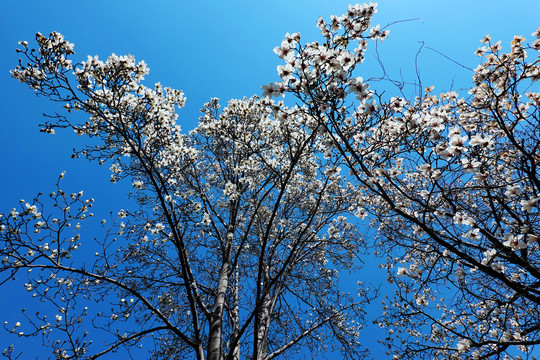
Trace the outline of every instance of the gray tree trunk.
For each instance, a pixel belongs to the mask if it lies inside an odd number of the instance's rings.
[[[208,360],[222,360],[223,356],[222,336],[223,314],[224,305],[229,279],[229,268],[230,264],[228,261],[224,261],[220,270],[220,275],[218,284],[217,293],[211,317],[209,333],[208,354]]]

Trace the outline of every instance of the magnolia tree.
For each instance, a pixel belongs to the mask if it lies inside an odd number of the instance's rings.
[[[384,40],[389,31],[368,25],[376,6],[371,4],[352,6],[342,17],[332,17],[329,23],[319,20],[323,41],[301,44],[297,35],[288,36],[275,51],[287,64],[277,67],[283,81],[263,87],[267,95],[292,94],[321,131],[325,140],[327,157],[341,161],[355,180],[360,215],[370,216],[372,226],[378,229],[377,240],[396,293],[383,301],[384,311],[377,323],[388,330],[388,337],[380,340],[389,347],[395,359],[410,358],[446,359],[451,358],[532,358],[540,340],[540,251],[538,242],[540,235],[540,94],[537,81],[540,77],[540,28],[536,31],[531,45],[521,37],[514,37],[510,53],[503,53],[500,43],[493,43],[488,36],[482,40],[484,46],[476,52],[484,60],[474,71],[472,88],[464,96],[454,92],[433,95],[430,88],[415,99],[385,98],[353,73],[362,61],[368,39]]]
[[[153,90],[140,85],[147,67],[129,57],[110,57],[105,63],[93,57],[78,65],[71,65],[72,45],[55,32],[48,38],[38,35],[39,51],[30,51],[23,42],[24,61],[12,74],[40,94],[63,103],[68,111],[83,110],[91,116],[85,124],[58,115],[42,129],[47,133],[63,127],[99,141],[78,154],[99,162],[112,161],[112,182],[125,178],[133,184],[132,196],[141,207],[134,212],[120,211],[117,225],[100,242],[102,249],[93,263],[74,261],[86,245],[73,229],[79,227],[92,203],[78,194],[67,195],[59,190],[50,195],[58,215],[53,215],[39,198],[1,217],[3,268],[7,278],[22,270],[33,270],[25,287],[58,308],[56,319],[28,315],[30,332],[21,332],[21,337],[41,333],[59,356],[93,358],[124,346],[128,349],[153,333],[155,358],[173,358],[195,353],[198,358],[270,358],[302,348],[315,354],[331,346],[350,357],[360,357],[357,337],[364,316],[359,308],[368,298],[364,291],[359,299],[339,291],[337,270],[351,267],[362,246],[361,237],[343,215],[350,213],[370,221],[394,294],[384,299],[384,311],[376,322],[389,332],[383,342],[395,358],[531,358],[540,341],[540,262],[539,239],[540,93],[536,82],[540,77],[540,29],[531,44],[516,36],[508,54],[486,37],[477,53],[484,60],[475,70],[470,94],[446,93],[436,96],[428,89],[415,99],[389,98],[374,90],[357,73],[370,40],[383,41],[389,30],[371,25],[375,4],[353,5],[341,16],[317,21],[323,40],[303,45],[299,34],[289,34],[274,50],[286,63],[277,67],[282,81],[263,86],[264,97],[292,95],[298,104],[293,107],[256,98],[230,102],[221,112],[216,99],[206,105],[198,128],[186,136],[177,125],[173,106],[184,102],[180,92],[157,85]],[[109,343],[101,348],[90,343],[87,327],[110,333]],[[80,303],[110,301],[113,309],[93,315]]]
[[[130,196],[139,207],[133,211],[121,210],[112,227],[102,221],[107,232],[104,236],[87,239],[79,230],[91,217],[92,199],[84,199],[83,192],[66,194],[60,187],[45,200],[41,195],[0,216],[0,250],[3,259],[0,271],[5,281],[24,271],[29,273],[24,287],[38,299],[49,304],[48,313],[25,311],[26,323],[5,324],[6,329],[23,337],[40,336],[58,359],[96,359],[122,349],[130,354],[138,346],[153,340],[152,359],[180,359],[191,356],[200,359],[269,359],[297,351],[314,355],[333,350],[353,359],[363,352],[358,340],[368,291],[351,294],[340,291],[338,272],[356,269],[364,239],[345,215],[356,212],[357,190],[340,174],[339,159],[319,155],[328,148],[322,126],[304,110],[256,98],[230,101],[222,110],[216,98],[205,105],[198,127],[187,135],[181,131],[174,108],[185,104],[182,92],[156,84],[153,89],[140,84],[148,70],[144,62],[136,63],[132,56],[111,56],[104,62],[93,56],[76,65],[70,61],[74,46],[57,33],[36,36],[38,50],[31,50],[25,41],[18,51],[25,57],[11,74],[41,95],[63,104],[68,113],[82,111],[89,115],[88,121],[78,122],[74,117],[58,115],[43,125],[42,131],[50,133],[63,127],[92,139],[91,145],[74,154],[102,164],[110,163],[111,181],[128,181],[133,187]],[[11,346],[3,355],[14,358],[17,353]],[[92,341],[93,336],[105,336],[105,343]]]

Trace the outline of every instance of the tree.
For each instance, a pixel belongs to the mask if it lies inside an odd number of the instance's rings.
[[[389,281],[396,286],[395,297],[384,301],[384,312],[378,323],[388,329],[388,337],[382,341],[390,348],[396,359],[407,358],[533,358],[535,346],[540,344],[540,254],[538,241],[540,234],[540,179],[538,173],[540,165],[540,94],[537,81],[540,77],[540,28],[535,32],[532,44],[526,46],[524,37],[515,36],[509,53],[502,53],[500,43],[492,43],[489,37],[483,39],[484,46],[476,51],[485,61],[474,70],[472,87],[466,96],[451,91],[435,97],[429,87],[412,101],[401,97],[386,98],[383,93],[369,90],[368,82],[352,73],[363,60],[367,39],[385,40],[389,30],[369,26],[369,20],[376,8],[372,5],[355,5],[343,17],[332,17],[331,22],[318,21],[324,41],[301,45],[287,39],[274,51],[287,62],[277,70],[283,81],[265,87],[268,95],[293,94],[309,116],[322,128],[328,145],[327,155],[345,163],[355,181],[363,214],[370,214],[389,273]]]
[[[340,173],[339,162],[319,155],[325,146],[320,127],[300,109],[258,98],[232,100],[222,111],[216,98],[206,104],[198,127],[188,134],[182,133],[174,110],[185,102],[182,92],[156,84],[153,89],[140,84],[148,72],[145,62],[136,63],[133,57],[112,55],[104,62],[93,56],[81,64],[72,65],[73,45],[55,31],[47,37],[37,33],[38,50],[30,49],[26,41],[18,51],[25,57],[11,74],[38,94],[63,104],[68,114],[51,116],[41,130],[50,134],[65,127],[91,139],[85,148],[73,154],[101,164],[111,163],[111,182],[128,181],[134,186],[129,195],[139,206],[135,211],[120,210],[111,227],[102,222],[107,235],[86,240],[79,230],[92,216],[93,199],[84,199],[83,192],[67,194],[58,187],[47,202],[41,195],[0,216],[0,233],[3,283],[23,271],[28,271],[26,289],[57,311],[54,317],[26,311],[27,325],[5,326],[7,330],[26,337],[41,335],[57,359],[95,359],[124,348],[129,354],[149,336],[156,343],[150,357],[157,359],[178,359],[193,355],[200,359],[270,359],[299,349],[315,354],[335,349],[352,358],[362,353],[357,333],[363,326],[363,306],[369,299],[365,289],[354,295],[340,291],[338,273],[358,267],[357,257],[364,245],[362,236],[345,216],[356,209],[356,191]],[[105,347],[91,343],[92,335],[101,331],[109,335]],[[70,112],[84,111],[90,119],[80,123]],[[88,308],[94,303],[104,304],[96,314]],[[96,245],[100,248],[91,261],[88,255]],[[6,357],[16,356],[12,347],[3,352]]]
[[[58,297],[73,303],[77,296],[110,301],[110,288],[119,291],[114,310],[94,322],[117,337],[110,350],[124,343],[129,346],[151,331],[160,334],[153,357],[171,358],[192,350],[200,357],[271,358],[301,346],[316,354],[321,343],[337,345],[346,356],[358,358],[356,336],[363,319],[360,305],[368,299],[364,291],[358,302],[338,290],[336,270],[349,267],[363,245],[354,225],[342,217],[351,212],[377,230],[376,240],[395,293],[384,301],[384,310],[377,323],[389,331],[383,342],[399,358],[532,358],[540,342],[539,304],[540,294],[539,222],[540,184],[538,176],[540,140],[540,93],[536,82],[540,77],[540,29],[529,46],[522,37],[514,37],[509,54],[487,36],[477,53],[485,60],[474,70],[473,85],[468,94],[449,92],[435,96],[430,89],[417,88],[417,98],[389,97],[382,91],[369,90],[374,81],[356,76],[370,40],[382,41],[390,34],[386,27],[370,26],[375,4],[351,5],[343,16],[317,21],[324,40],[303,45],[299,34],[289,34],[274,51],[286,62],[277,69],[282,81],[263,86],[264,97],[292,95],[298,105],[291,107],[265,99],[234,100],[221,113],[215,100],[206,105],[200,127],[188,135],[182,134],[174,119],[173,104],[183,102],[180,93],[170,89],[148,89],[138,84],[147,70],[130,58],[111,57],[105,64],[94,58],[72,68],[67,58],[73,48],[56,33],[47,38],[38,35],[39,54],[23,48],[30,64],[18,66],[13,75],[50,99],[65,103],[68,110],[85,110],[92,118],[81,125],[59,115],[42,128],[46,133],[64,126],[102,141],[79,154],[98,161],[112,160],[113,181],[128,177],[135,188],[132,195],[142,207],[137,212],[120,212],[129,218],[117,228],[130,245],[113,256],[114,235],[105,239],[95,266],[76,268],[63,265],[76,245],[39,247],[29,228],[58,236],[58,230],[42,220],[40,202],[30,203],[2,218],[6,273],[36,266],[35,255],[72,275],[60,278]],[[60,209],[89,206],[76,194],[65,199],[59,191],[52,195]],[[25,285],[43,299],[50,297],[35,280]],[[61,217],[55,222],[66,225],[82,218],[83,213]],[[74,321],[61,325],[44,325],[73,334]],[[82,338],[72,345],[69,355],[86,346]],[[139,330],[121,335],[133,320]],[[77,91],[68,80],[74,68]],[[136,305],[123,305],[130,294]],[[96,280],[108,286],[91,289]],[[59,321],[68,319],[64,305]],[[47,272],[41,282],[51,281]]]

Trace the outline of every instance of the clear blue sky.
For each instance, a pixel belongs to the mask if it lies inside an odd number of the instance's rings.
[[[40,191],[45,193],[53,189],[58,174],[67,169],[66,186],[70,191],[82,190],[96,199],[96,206],[103,213],[125,207],[125,187],[108,184],[109,171],[82,160],[70,160],[71,151],[81,139],[68,132],[52,136],[39,133],[37,123],[43,120],[41,114],[57,110],[56,105],[36,97],[33,92],[10,77],[9,70],[17,65],[18,55],[14,50],[19,40],[32,40],[37,31],[47,34],[52,30],[62,32],[68,40],[75,43],[76,59],[85,60],[87,55],[132,54],[139,60],[144,59],[151,69],[147,84],[159,81],[164,85],[184,90],[188,104],[179,112],[181,125],[186,130],[195,127],[202,104],[214,96],[226,100],[261,93],[260,86],[277,80],[276,67],[281,61],[272,51],[286,32],[301,32],[304,41],[320,40],[314,21],[320,16],[340,15],[346,10],[350,0],[260,0],[197,1],[171,0],[18,1],[3,0],[0,5],[0,94],[2,101],[0,144],[2,163],[0,174],[0,212],[9,211],[21,197],[29,199]],[[408,80],[414,79],[414,59],[420,41],[472,69],[480,62],[473,53],[480,44],[479,40],[487,33],[506,44],[516,35],[524,35],[527,39],[540,23],[540,2],[536,0],[474,0],[435,1],[431,0],[381,0],[373,22],[383,25],[394,21],[417,18],[421,20],[392,24],[390,36],[380,47],[381,57],[390,74],[398,77],[401,69]],[[470,72],[427,49],[418,60],[424,85],[434,85],[438,91],[448,90],[453,80],[458,87],[469,86]],[[11,286],[2,290],[0,298],[0,321],[17,319],[12,310],[13,304],[26,303],[26,292]],[[358,76],[376,75],[381,71],[371,54]],[[0,334],[0,351],[11,342],[11,338]],[[366,345],[371,346],[375,342],[372,336],[365,335]]]

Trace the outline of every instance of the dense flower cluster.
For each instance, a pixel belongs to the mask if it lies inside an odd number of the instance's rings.
[[[338,107],[349,92],[353,92],[360,101],[368,101],[371,97],[371,93],[361,77],[351,78],[352,73],[356,65],[363,62],[368,39],[383,39],[388,36],[389,30],[380,30],[378,25],[367,34],[371,18],[376,11],[376,4],[369,4],[349,6],[348,12],[340,17],[332,17],[331,23],[326,23],[321,17],[317,24],[325,39],[324,43],[314,42],[300,45],[300,35],[296,33],[291,35],[287,34],[281,45],[275,48],[274,52],[287,62],[284,66],[278,66],[278,72],[283,82],[273,83],[263,87],[263,96],[277,96],[282,95],[286,92],[293,92],[306,102],[321,104],[323,112],[327,108],[325,102]],[[353,49],[349,48],[355,41],[358,45]]]

